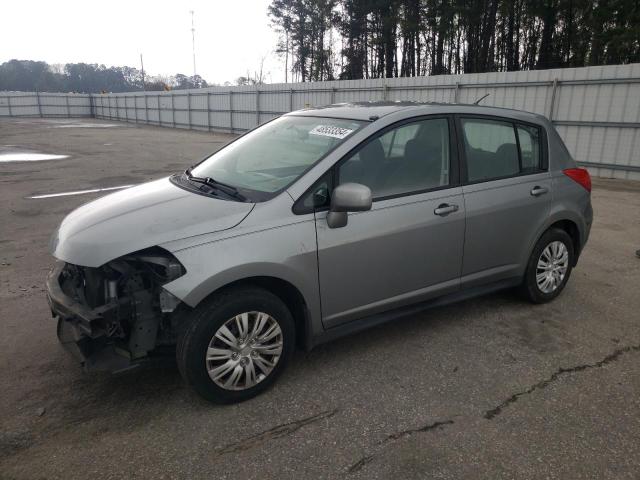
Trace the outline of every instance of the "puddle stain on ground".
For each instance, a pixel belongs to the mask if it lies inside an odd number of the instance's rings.
[[[114,124],[87,123],[74,123],[70,124],[57,125],[51,128],[107,128],[120,127],[120,125]]]
[[[37,161],[58,160],[62,159],[69,158],[69,155],[47,154],[43,153],[21,152],[11,152],[9,153],[0,153],[0,163],[11,162],[30,162]]]

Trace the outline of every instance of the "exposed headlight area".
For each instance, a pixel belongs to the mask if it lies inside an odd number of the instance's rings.
[[[91,356],[109,346],[111,351],[130,360],[140,359],[159,346],[175,344],[175,330],[172,325],[171,316],[181,302],[162,287],[185,274],[186,270],[171,253],[159,247],[153,247],[123,256],[97,268],[79,266],[67,263],[59,265],[49,284],[49,295],[53,312],[60,318],[59,334],[64,334],[81,348],[81,355],[87,364]]]

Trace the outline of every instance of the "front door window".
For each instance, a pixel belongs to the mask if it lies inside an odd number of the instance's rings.
[[[449,185],[450,148],[448,119],[438,118],[419,121],[402,125],[370,140],[353,154],[338,169],[338,184],[353,182],[366,185],[371,189],[374,199],[379,199],[426,191]]]

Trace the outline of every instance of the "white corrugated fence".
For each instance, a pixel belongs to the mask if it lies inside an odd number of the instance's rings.
[[[471,103],[489,92],[481,104],[525,110],[545,115],[552,120],[575,158],[598,176],[634,179],[640,179],[640,64],[518,72],[508,72],[422,77],[358,80],[211,88],[165,92],[138,92],[88,95],[79,94],[25,93],[0,92],[0,116],[73,117],[85,116],[169,127],[240,133],[283,113],[302,108],[344,102],[386,100],[402,100]]]

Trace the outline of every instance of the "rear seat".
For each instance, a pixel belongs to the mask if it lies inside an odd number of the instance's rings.
[[[517,148],[516,144],[508,143],[500,146],[495,153],[479,149],[471,149],[471,153],[467,155],[467,160],[468,176],[470,181],[516,175],[519,171],[519,166]]]

